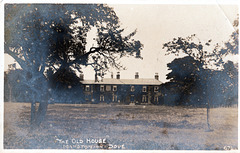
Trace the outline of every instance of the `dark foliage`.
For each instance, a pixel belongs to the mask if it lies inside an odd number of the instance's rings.
[[[82,88],[76,73],[81,71],[82,66],[92,66],[98,76],[107,71],[110,66],[120,69],[122,67],[118,59],[124,56],[132,56],[140,59],[140,52],[143,45],[137,40],[132,39],[136,32],[135,31],[126,36],[121,35],[124,29],[120,29],[119,19],[113,9],[107,5],[99,4],[82,4],[78,5],[74,4],[12,4],[5,4],[5,36],[5,48],[4,52],[13,57],[22,68],[22,80],[21,85],[38,94],[31,94],[32,103],[41,102],[37,114],[42,114],[39,119],[41,120],[45,115],[47,106],[49,101],[67,101],[71,99],[75,100],[77,95],[83,95],[78,88]],[[93,28],[97,28],[97,38],[96,36],[97,46],[90,47],[90,50],[86,50],[86,40],[88,32]]]
[[[238,94],[237,95],[238,89],[238,70],[233,62],[229,61],[222,66],[225,68],[220,71],[219,70],[203,69],[201,63],[190,56],[187,56],[182,58],[178,58],[174,60],[168,64],[169,70],[173,70],[166,76],[171,81],[166,83],[162,86],[164,95],[164,103],[168,105],[184,105],[200,107],[205,107],[209,102],[210,107],[231,106],[237,104]]]

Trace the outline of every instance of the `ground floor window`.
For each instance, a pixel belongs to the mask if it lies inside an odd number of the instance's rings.
[[[117,95],[113,95],[112,100],[113,102],[117,102]]]
[[[142,102],[147,102],[147,97],[148,96],[144,95],[142,97]]]
[[[104,102],[104,95],[100,95],[100,102]]]
[[[155,96],[154,98],[154,102],[158,102],[158,96]]]

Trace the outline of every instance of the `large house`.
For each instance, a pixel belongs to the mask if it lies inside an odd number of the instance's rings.
[[[136,79],[120,79],[120,73],[118,72],[115,79],[111,74],[111,78],[103,78],[103,79],[99,81],[95,80],[84,80],[82,75],[82,80],[81,82],[84,86],[84,94],[85,102],[88,103],[114,103],[131,104],[129,103],[136,104],[157,104],[161,103],[162,99],[162,95],[160,91],[160,86],[163,82],[159,81],[159,77],[157,73],[155,75],[152,79],[143,79],[139,78],[139,75],[136,71],[135,78]]]

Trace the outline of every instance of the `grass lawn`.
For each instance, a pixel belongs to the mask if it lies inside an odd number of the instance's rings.
[[[153,150],[222,150],[228,148],[237,149],[238,145],[238,108],[212,108],[210,111],[210,121],[213,132],[207,132],[206,113],[206,108],[197,108],[175,107],[146,105],[146,106],[141,105],[131,106],[127,105],[87,104],[49,104],[48,111],[45,120],[38,129],[30,130],[30,103],[8,103],[4,102],[4,148],[7,149],[127,149],[136,150],[134,149]]]

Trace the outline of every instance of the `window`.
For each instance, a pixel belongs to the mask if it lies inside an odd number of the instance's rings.
[[[146,92],[147,91],[147,87],[145,85],[144,87],[143,85],[142,92]]]
[[[154,92],[158,92],[159,87],[157,86],[154,87]]]
[[[113,95],[112,100],[113,102],[117,102],[117,95]]]
[[[131,86],[131,90],[132,92],[136,90],[135,89],[134,86]]]
[[[85,86],[85,91],[90,91],[90,86],[88,85]]]
[[[117,86],[113,86],[113,91],[117,91]]]
[[[155,96],[154,98],[154,102],[158,102],[158,96]]]
[[[100,87],[100,91],[103,92],[104,92],[104,85],[101,85]]]
[[[148,96],[144,95],[142,97],[142,102],[147,102],[147,97]]]
[[[111,86],[109,85],[106,86],[106,91],[111,91]]]
[[[104,95],[100,95],[100,102],[104,102]]]

